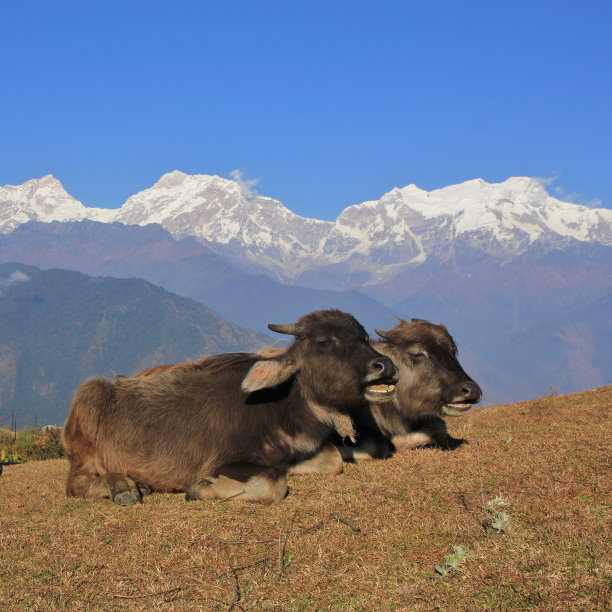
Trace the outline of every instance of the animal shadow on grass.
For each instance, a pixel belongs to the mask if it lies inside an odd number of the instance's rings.
[[[418,448],[428,448],[439,449],[445,451],[452,451],[457,449],[464,445],[469,445],[469,440],[462,438],[454,438],[449,435],[447,439],[443,441],[426,444]]]

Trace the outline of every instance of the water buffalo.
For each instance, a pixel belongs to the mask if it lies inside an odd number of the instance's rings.
[[[318,311],[301,317],[295,325],[269,325],[273,331],[296,336],[287,350],[275,357],[241,353],[212,356],[195,362],[151,370],[141,376],[89,379],[77,390],[64,429],[64,444],[70,463],[66,489],[68,495],[92,498],[110,498],[120,505],[132,505],[141,501],[141,483],[157,491],[185,491],[187,499],[236,498],[268,504],[281,502],[287,492],[286,475],[291,466],[317,455],[310,463],[311,471],[340,472],[342,460],[332,444],[323,448],[333,430],[352,437],[353,431],[347,411],[354,405],[391,399],[397,378],[393,360],[376,352],[369,343],[367,333],[353,316],[336,310]]]
[[[429,444],[452,448],[463,442],[449,436],[443,417],[466,415],[481,398],[481,388],[464,371],[457,358],[457,346],[444,325],[436,325],[421,319],[413,319],[409,322],[399,318],[399,324],[389,331],[375,330],[382,340],[371,343],[377,351],[390,357],[398,369],[400,378],[393,401],[386,403],[356,406],[349,410],[357,431],[357,445],[339,445],[340,451],[345,460],[389,457],[395,450],[403,450]]]

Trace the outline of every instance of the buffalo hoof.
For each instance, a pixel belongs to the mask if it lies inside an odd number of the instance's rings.
[[[133,490],[125,491],[121,492],[114,496],[113,501],[117,504],[121,506],[131,506],[136,505],[142,503],[142,496],[138,490],[132,489]]]
[[[153,489],[148,485],[143,483],[138,482],[137,485],[139,491],[142,496],[147,496],[152,494],[153,493]]]
[[[186,492],[186,501],[195,501],[199,499],[198,494],[199,488],[202,481],[198,480],[191,485]]]
[[[193,483],[188,489],[186,493],[186,501],[193,501],[200,500],[206,498],[207,496],[205,494],[204,498],[200,495],[204,487],[210,487],[218,479],[214,478],[208,477],[199,480]],[[210,495],[207,497],[213,497],[215,496]]]

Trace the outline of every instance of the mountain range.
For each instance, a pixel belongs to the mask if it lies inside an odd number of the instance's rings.
[[[303,218],[293,213],[276,200],[251,193],[239,182],[208,175],[189,175],[176,171],[163,175],[155,185],[132,196],[118,209],[88,208],[69,196],[58,181],[50,175],[20,185],[0,187],[0,232],[7,233],[26,220],[53,221],[89,220],[137,225],[160,224],[176,238],[194,236],[219,254],[234,260],[240,265],[273,275],[286,282],[317,286],[330,281],[316,278],[320,276],[342,276],[343,286],[379,285],[403,270],[418,267],[432,257],[444,261],[453,260],[458,250],[470,250],[505,263],[535,248],[550,249],[572,241],[596,243],[612,247],[612,210],[591,208],[561,201],[550,196],[537,179],[514,177],[500,184],[491,184],[479,179],[429,192],[412,185],[390,191],[379,199],[347,207],[334,222]]]
[[[155,185],[131,197],[118,209],[91,209],[72,198],[52,175],[0,189],[0,260],[77,270],[90,274],[143,278],[170,291],[196,299],[234,322],[263,332],[267,322],[293,320],[305,312],[328,306],[353,312],[370,330],[394,326],[393,315],[409,318],[415,316],[446,323],[460,345],[462,363],[483,386],[487,403],[527,399],[554,390],[574,391],[612,382],[612,371],[605,340],[610,337],[612,282],[612,210],[586,207],[552,198],[537,179],[515,177],[494,185],[478,179],[426,193],[413,185],[392,190],[379,199],[347,207],[334,222],[298,217],[276,200],[253,193],[240,182],[207,175],[189,175],[176,171],[164,175]]]

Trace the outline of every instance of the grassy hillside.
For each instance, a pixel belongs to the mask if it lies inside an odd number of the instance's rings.
[[[118,279],[107,277],[91,277],[80,273],[62,270],[43,270],[19,264],[0,264],[0,418],[5,426],[10,426],[14,409],[18,428],[28,425],[62,424],[67,414],[74,391],[86,378],[96,375],[112,377],[114,373],[129,375],[149,366],[195,359],[202,355],[261,348],[269,338],[233,324],[196,301],[173,294],[140,279]]]
[[[122,508],[109,503],[65,498],[63,492],[67,461],[56,460],[5,467],[0,483],[0,608],[14,610],[253,610],[599,610],[610,609],[612,567],[610,558],[612,489],[610,475],[612,386],[593,391],[483,409],[448,424],[452,434],[469,439],[470,443],[452,452],[424,448],[383,461],[348,466],[339,477],[292,477],[290,495],[277,507],[263,507],[236,502],[186,503],[182,495],[154,494],[138,507]]]

